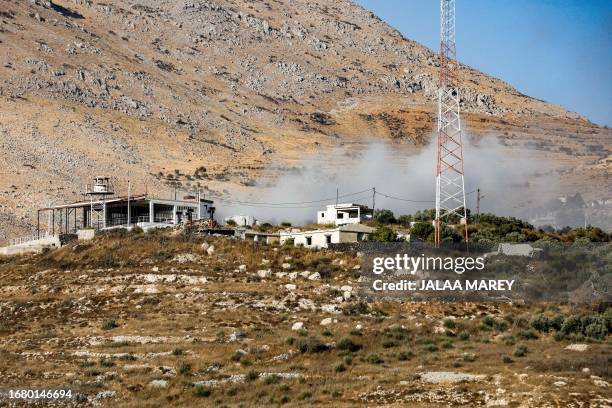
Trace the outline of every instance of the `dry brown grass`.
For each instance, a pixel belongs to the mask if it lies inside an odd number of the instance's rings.
[[[331,286],[357,285],[352,268],[359,262],[355,254],[258,245],[224,238],[174,235],[164,232],[153,234],[106,234],[87,244],[77,243],[49,253],[12,258],[1,264],[3,307],[12,311],[1,316],[0,381],[8,386],[69,386],[92,399],[103,389],[117,392],[113,398],[99,400],[105,406],[270,406],[353,406],[366,403],[413,404],[418,395],[424,407],[435,403],[429,392],[442,392],[449,403],[465,398],[473,405],[482,402],[481,390],[492,396],[502,387],[508,395],[538,389],[539,398],[528,403],[533,407],[544,403],[548,394],[562,401],[590,401],[589,391],[604,392],[581,370],[585,367],[609,382],[610,347],[607,342],[591,342],[586,353],[564,351],[568,341],[555,342],[552,333],[538,333],[538,339],[523,339],[518,334],[527,329],[530,316],[543,310],[541,305],[418,303],[379,302],[360,306],[356,300],[339,304],[339,315],[320,311],[320,305],[330,304],[337,293]],[[419,379],[418,373],[426,371],[456,371],[486,375],[487,381],[459,384],[429,384]],[[261,279],[252,274],[260,268],[281,271],[282,263],[291,262],[297,272],[305,269],[325,271],[323,281],[280,278]],[[149,283],[143,276],[205,278],[207,282],[177,280]],[[501,355],[512,356],[518,344],[527,346],[527,354],[503,365]],[[548,313],[568,315],[579,312],[567,305],[560,305]],[[114,336],[148,336],[157,342],[140,344],[134,337],[112,341]],[[284,301],[289,292],[283,287],[286,283],[297,284],[296,298]],[[204,240],[216,247],[213,256],[205,255],[199,247]],[[566,377],[568,385],[560,389],[553,385],[555,375]],[[194,254],[195,259],[182,263],[173,261],[175,255]],[[151,380],[166,379],[168,388],[153,388]],[[295,321],[304,322],[305,332],[290,330]],[[319,324],[325,316],[339,320],[326,327]],[[248,375],[251,380],[229,381],[236,375]],[[117,328],[102,328],[107,320],[115,320]],[[439,329],[450,315],[456,318],[443,330]],[[199,381],[217,381],[197,388],[193,385]],[[378,395],[400,389],[392,398]],[[241,264],[247,265],[247,274],[236,271]],[[315,309],[299,307],[307,299]],[[467,341],[456,335],[462,332],[470,333]],[[521,396],[512,398],[517,403],[527,401]],[[77,351],[103,354],[75,355]],[[280,377],[267,377],[261,373],[275,373]],[[289,373],[299,378],[282,378]],[[522,381],[517,374],[528,374]],[[142,292],[155,287],[154,293]]]

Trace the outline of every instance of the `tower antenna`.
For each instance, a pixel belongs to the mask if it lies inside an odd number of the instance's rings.
[[[441,220],[454,215],[460,217],[462,223],[465,227],[465,241],[468,242],[467,217],[465,195],[463,148],[460,115],[458,65],[456,58],[455,23],[455,0],[441,0],[440,43],[440,63],[438,101],[438,121],[436,163],[436,215],[434,223],[435,231],[435,245],[439,248],[441,240]]]

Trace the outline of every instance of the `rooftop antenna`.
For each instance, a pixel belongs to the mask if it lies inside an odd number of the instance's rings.
[[[439,248],[441,240],[441,219],[453,215],[460,217],[462,223],[465,227],[465,241],[468,242],[468,236],[464,178],[464,165],[462,135],[460,119],[460,108],[458,70],[458,64],[456,58],[455,23],[455,0],[441,0],[440,43],[440,63],[438,101],[438,118],[436,164],[436,215],[434,223],[435,231],[435,246]]]

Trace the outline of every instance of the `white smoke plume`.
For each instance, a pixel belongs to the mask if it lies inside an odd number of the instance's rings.
[[[298,225],[316,221],[316,211],[336,202],[337,188],[341,203],[349,202],[372,205],[372,186],[379,193],[417,202],[411,202],[388,198],[378,194],[375,198],[375,208],[390,208],[397,216],[435,207],[435,147],[432,143],[418,153],[407,153],[404,147],[378,142],[371,142],[366,149],[356,154],[340,148],[304,158],[301,167],[279,177],[270,186],[261,182],[247,194],[234,194],[218,207],[221,218],[232,215],[251,215],[260,221],[276,223],[286,221]],[[486,137],[476,144],[465,141],[465,188],[467,194],[479,187],[484,197],[481,202],[481,211],[528,218],[527,209],[531,204],[528,199],[534,194],[529,192],[536,174],[542,174],[545,166],[531,159],[525,150],[513,150],[500,144],[495,137]],[[476,192],[466,197],[468,208],[475,212]],[[557,184],[555,178],[547,176],[546,184],[549,188]],[[273,173],[278,174],[278,169],[270,169],[262,179],[269,180]],[[356,192],[362,193],[347,196]]]

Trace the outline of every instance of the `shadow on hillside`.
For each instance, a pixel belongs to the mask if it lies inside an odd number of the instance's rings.
[[[69,9],[60,5],[53,3],[51,3],[51,7],[57,12],[61,14],[66,17],[78,19],[82,19],[85,17],[84,16],[77,12]]]

